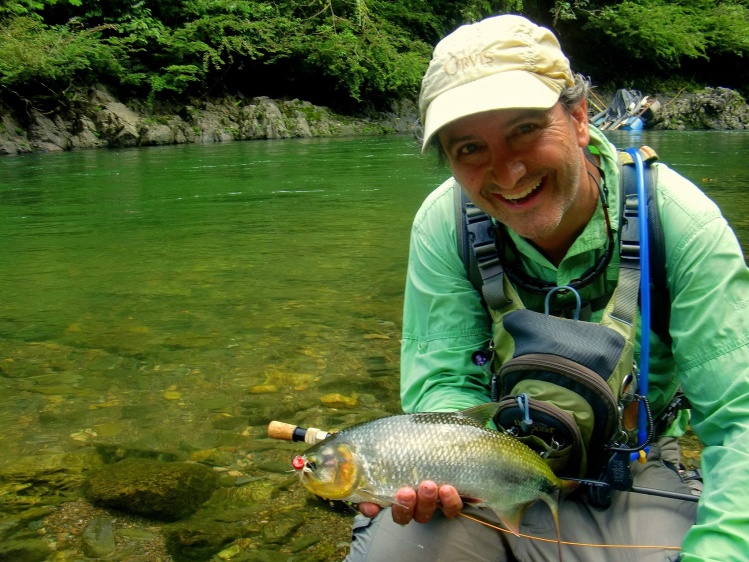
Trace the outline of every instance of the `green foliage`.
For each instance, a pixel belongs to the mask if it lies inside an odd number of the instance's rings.
[[[700,24],[700,20],[691,8],[674,3],[661,3],[656,5],[653,1],[643,4],[629,0],[616,6],[603,8],[595,22],[591,22],[587,29],[596,29],[615,39],[617,44],[636,58],[654,60],[664,67],[677,67],[683,57],[705,57],[707,41]]]
[[[749,53],[749,0],[462,0],[277,0],[270,2],[251,0],[5,0],[0,6],[0,95],[57,95],[74,85],[100,81],[152,102],[161,97],[242,92],[248,96],[277,94],[299,97],[321,104],[335,101],[350,107],[385,105],[393,98],[415,98],[433,46],[439,39],[459,25],[499,13],[527,13],[544,25],[554,25],[575,65],[603,80],[626,82],[645,70],[666,79],[688,66],[691,77],[703,68],[713,77]],[[745,87],[749,80],[744,69],[729,74]]]
[[[6,90],[19,91],[27,90],[30,86],[43,87],[53,94],[60,92],[73,83],[85,83],[85,77],[91,73],[96,76],[115,73],[119,68],[115,49],[100,40],[102,29],[91,29],[80,32],[73,32],[65,26],[48,27],[37,19],[24,17],[15,17],[0,23],[0,86]]]
[[[203,76],[201,69],[194,65],[171,65],[167,67],[160,73],[152,73],[149,80],[151,90],[147,99],[147,104],[152,105],[155,99],[156,95],[163,91],[169,91],[179,93],[185,91],[190,83],[200,81]]]
[[[44,3],[37,0],[18,0],[16,1],[6,1],[0,4],[0,18],[7,18],[15,16],[29,16],[35,19],[41,19],[37,12],[44,8]]]
[[[551,12],[553,15],[553,24],[555,25],[560,20],[564,21],[575,20],[577,19],[577,12],[586,11],[590,3],[589,0],[577,0],[569,1],[555,0],[553,8],[551,8]]]
[[[641,69],[653,68],[673,72],[684,65],[686,61],[701,59],[707,62],[716,56],[725,53],[742,56],[749,51],[749,8],[742,2],[703,0],[625,0],[621,2],[561,2],[571,6],[577,18],[585,21],[584,30],[594,48],[605,53],[618,52],[618,65],[621,70],[632,65],[627,61],[636,61]]]
[[[720,4],[713,7],[710,19],[705,22],[705,31],[710,49],[717,53],[727,52],[742,56],[749,55],[749,1],[739,4]]]

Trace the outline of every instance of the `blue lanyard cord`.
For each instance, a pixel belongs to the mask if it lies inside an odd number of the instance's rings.
[[[640,369],[638,389],[639,394],[647,400],[649,389],[648,385],[649,369],[651,312],[650,297],[650,275],[648,225],[648,203],[645,184],[644,164],[638,148],[629,148],[625,151],[632,156],[635,165],[638,201],[638,221],[640,245],[640,264],[641,340]],[[642,400],[639,405],[638,416],[638,442],[641,446],[648,438],[648,413]]]

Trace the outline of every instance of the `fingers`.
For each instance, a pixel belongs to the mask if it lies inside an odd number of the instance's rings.
[[[432,481],[423,481],[416,490],[408,487],[400,489],[396,494],[395,501],[392,507],[392,516],[395,523],[404,525],[413,520],[420,523],[426,523],[430,521],[439,506],[448,518],[456,517],[463,508],[463,503],[456,489],[450,485],[446,485],[439,487]],[[359,508],[365,515],[369,513],[362,510],[362,505],[370,510],[369,506],[378,507],[373,504],[360,504]],[[373,511],[375,515],[379,510]]]
[[[417,501],[413,516],[414,520],[420,523],[427,523],[432,517],[437,507],[438,498],[439,498],[437,485],[431,481],[424,481],[419,486],[417,492]]]
[[[358,505],[359,511],[365,516],[370,518],[374,518],[378,514],[381,509],[379,505],[372,503],[367,502],[363,502]]]
[[[455,517],[463,510],[463,503],[460,496],[455,488],[450,485],[445,485],[440,487],[438,492],[441,509],[446,517],[451,518]]]
[[[392,517],[394,522],[401,525],[404,525],[410,522],[413,518],[417,500],[417,493],[411,488],[402,488],[396,493],[395,502],[392,507]]]

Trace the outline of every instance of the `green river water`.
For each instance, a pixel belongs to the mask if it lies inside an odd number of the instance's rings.
[[[290,457],[305,447],[266,439],[266,424],[273,419],[329,429],[399,411],[398,378],[400,318],[410,222],[424,196],[449,174],[430,157],[422,157],[410,137],[370,137],[366,138],[262,141],[5,157],[0,164],[0,540],[25,540],[30,533],[47,541],[56,560],[86,560],[75,541],[52,537],[41,522],[3,527],[3,521],[33,507],[63,505],[76,495],[73,489],[54,490],[33,475],[47,461],[63,473],[70,455],[160,456],[202,462],[234,478],[235,498],[243,496],[255,508],[239,538],[224,541],[236,549],[229,560],[331,560],[344,551],[349,520],[310,503],[304,490],[289,484]],[[616,132],[609,135],[619,147],[648,143],[670,165],[694,181],[720,205],[749,253],[749,134],[737,132]],[[320,520],[297,519],[284,540],[272,540],[262,526],[293,511],[307,511]],[[320,536],[319,525],[343,529],[325,549],[325,539],[292,553],[285,547],[301,536]],[[200,510],[192,519],[202,525]]]

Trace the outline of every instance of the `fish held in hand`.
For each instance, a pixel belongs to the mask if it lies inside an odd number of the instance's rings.
[[[544,501],[550,508],[558,528],[558,501],[576,487],[577,483],[559,479],[536,452],[508,434],[490,429],[486,425],[496,412],[498,403],[487,403],[460,412],[407,414],[387,417],[347,428],[310,447],[304,454],[294,459],[293,465],[306,489],[314,494],[330,500],[343,500],[356,503],[371,502],[386,506],[394,504],[396,491],[405,486],[416,488],[421,481],[432,480],[438,485],[451,484],[466,500],[490,507],[510,531],[517,535],[523,513],[538,500]]]

